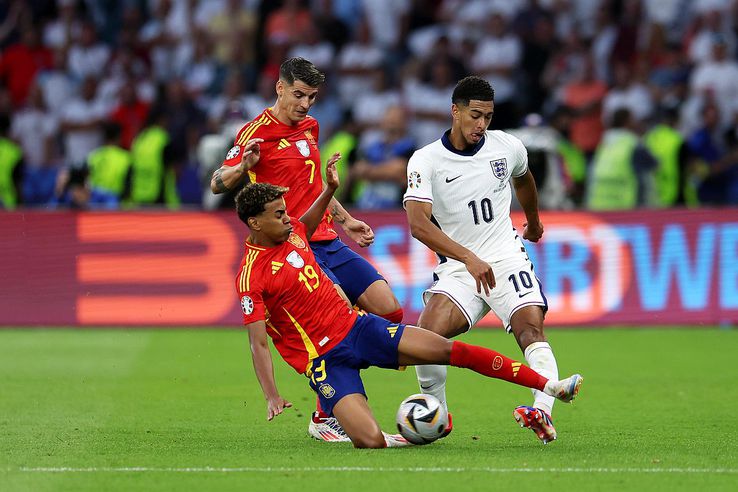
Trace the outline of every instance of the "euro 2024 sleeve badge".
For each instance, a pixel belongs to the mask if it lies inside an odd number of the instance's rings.
[[[253,312],[254,308],[254,304],[252,300],[249,296],[243,296],[241,299],[241,304],[242,310],[245,315],[249,315]]]
[[[415,188],[419,188],[422,180],[420,175],[417,171],[413,171],[409,174],[408,179],[408,187],[411,189]]]

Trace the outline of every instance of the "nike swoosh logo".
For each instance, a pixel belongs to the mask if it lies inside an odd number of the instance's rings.
[[[532,293],[532,291],[528,291],[528,292],[518,294],[518,297],[521,298],[531,293]]]
[[[445,182],[448,183],[449,183],[461,177],[461,175],[455,177],[450,179],[447,177],[445,178]]]

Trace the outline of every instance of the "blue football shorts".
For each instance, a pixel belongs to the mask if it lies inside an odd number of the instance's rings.
[[[390,369],[398,369],[398,346],[406,325],[392,323],[380,317],[368,313],[359,316],[348,334],[339,344],[323,355],[313,360],[310,369],[306,374],[309,379],[311,388],[317,393],[323,411],[332,416],[334,405],[345,396],[356,393],[367,396],[359,372],[371,366]]]
[[[379,272],[365,259],[346,245],[339,238],[331,240],[310,242],[311,248],[321,269],[329,276],[334,283],[339,284],[347,296],[352,305],[356,304],[357,299],[362,295],[371,284],[378,280],[385,280]]]

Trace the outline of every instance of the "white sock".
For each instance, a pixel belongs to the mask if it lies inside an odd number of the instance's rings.
[[[558,381],[558,370],[556,360],[550,346],[547,342],[533,342],[524,350],[524,356],[529,366],[540,374],[548,379]],[[533,406],[545,411],[551,415],[555,398],[546,394],[541,391],[533,389],[532,391],[534,398]]]
[[[443,365],[418,365],[416,368],[417,377],[422,394],[429,394],[437,398],[444,406],[448,410],[446,399],[446,394],[445,390],[447,375],[447,366]]]

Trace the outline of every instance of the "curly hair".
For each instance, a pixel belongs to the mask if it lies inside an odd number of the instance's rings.
[[[312,62],[300,57],[293,57],[283,62],[280,67],[280,78],[290,85],[294,84],[295,80],[300,80],[309,86],[314,88],[320,86],[325,80],[325,76]]]
[[[468,76],[459,81],[455,87],[452,96],[452,103],[458,105],[468,106],[471,100],[488,101],[494,101],[494,90],[488,81],[478,76]]]
[[[268,183],[249,183],[236,195],[235,200],[237,211],[240,220],[248,225],[248,218],[256,216],[265,211],[265,205],[283,196],[289,189],[284,187],[278,186]]]

